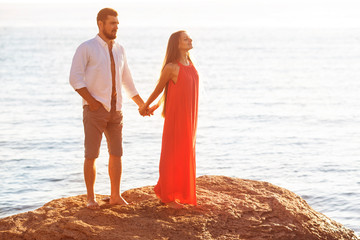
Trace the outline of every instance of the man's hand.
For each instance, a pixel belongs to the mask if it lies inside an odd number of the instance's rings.
[[[81,97],[89,104],[89,110],[91,111],[95,111],[99,109],[102,105],[102,104],[93,97],[90,93],[86,87],[80,89],[76,89],[76,90]]]
[[[138,109],[140,114],[140,115],[145,116],[150,116],[149,112],[149,108],[144,104]]]
[[[100,102],[95,100],[96,101],[94,101],[90,104],[89,102],[89,107],[90,111],[95,111],[99,109],[102,105]]]

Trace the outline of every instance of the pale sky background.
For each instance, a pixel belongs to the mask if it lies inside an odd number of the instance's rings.
[[[31,0],[0,0],[0,26],[75,26],[94,26],[94,17],[102,7],[114,7],[119,13],[120,25],[125,26],[141,25],[146,26],[180,26],[185,27],[210,26],[269,27],[335,27],[360,28],[360,0],[354,0],[181,0],[97,0]]]

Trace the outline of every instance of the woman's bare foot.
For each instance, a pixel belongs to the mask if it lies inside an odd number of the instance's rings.
[[[111,195],[109,202],[112,205],[128,205],[128,204],[125,199],[124,199],[120,196],[112,197]]]
[[[88,199],[87,208],[92,209],[99,209],[100,207],[98,203],[97,203],[95,199],[90,199],[89,201]]]
[[[175,201],[167,203],[166,204],[167,206],[171,208],[177,209],[181,209],[184,208],[184,204],[183,206],[182,204]]]

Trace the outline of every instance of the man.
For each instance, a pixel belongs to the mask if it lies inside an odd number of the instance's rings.
[[[95,161],[98,156],[101,143],[102,135],[104,132],[107,140],[109,155],[109,172],[111,187],[110,204],[128,204],[120,195],[120,184],[122,169],[121,157],[122,155],[122,95],[121,91],[123,87],[135,103],[140,107],[144,104],[136,89],[131,75],[129,69],[124,49],[121,45],[115,42],[117,32],[119,24],[116,11],[109,8],[105,8],[100,10],[97,16],[97,23],[99,32],[96,37],[81,44],[76,51],[73,60],[70,73],[70,83],[73,87],[83,99],[83,119],[85,138],[84,144],[85,148],[84,175],[87,191],[87,207],[91,209],[98,209],[99,205],[96,201],[94,192],[94,188],[96,173]]]

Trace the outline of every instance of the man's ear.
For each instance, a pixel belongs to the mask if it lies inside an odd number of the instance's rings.
[[[102,29],[103,27],[103,22],[99,20],[97,23],[99,29]]]

